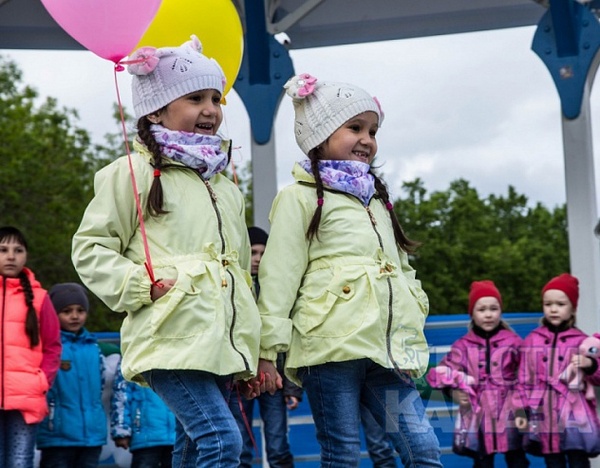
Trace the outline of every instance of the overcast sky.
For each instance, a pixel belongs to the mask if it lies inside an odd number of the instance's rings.
[[[290,51],[296,72],[307,72],[318,78],[356,83],[380,99],[386,118],[378,135],[378,159],[393,194],[399,195],[402,182],[421,177],[428,192],[447,189],[451,181],[461,178],[468,180],[484,196],[490,194],[505,195],[509,184],[528,197],[531,203],[541,202],[550,208],[565,201],[565,189],[560,104],[558,94],[547,69],[531,48],[535,26],[505,30]],[[0,50],[0,54],[15,60],[24,74],[24,82],[36,88],[41,95],[55,97],[61,106],[78,109],[80,118],[79,126],[90,131],[96,141],[101,141],[105,133],[120,131],[111,118],[112,104],[117,101],[112,63],[89,52],[77,52]],[[284,96],[277,116],[275,128],[279,188],[291,182],[290,172],[294,161],[303,157],[293,138],[293,112],[290,98]],[[235,91],[230,91],[225,109],[224,131],[241,147],[235,156],[239,165],[250,159],[250,132],[247,114]],[[119,73],[119,88],[124,106],[132,112],[129,74]],[[600,99],[592,92],[592,117],[595,122],[600,111]],[[595,155],[600,145],[600,129],[594,128]]]

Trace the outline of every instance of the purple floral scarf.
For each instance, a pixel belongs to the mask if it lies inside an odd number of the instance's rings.
[[[318,166],[322,181],[327,186],[335,190],[350,194],[360,199],[364,206],[368,205],[375,192],[374,179],[373,175],[369,174],[370,165],[359,161],[345,160],[318,160]],[[310,160],[303,160],[298,163],[310,174],[314,175],[312,171]]]
[[[151,125],[150,129],[155,139],[161,148],[163,154],[174,161],[178,161],[191,168],[195,169],[202,175],[203,179],[208,180],[214,175],[224,170],[228,163],[228,156],[226,152],[222,150],[222,141],[221,137],[193,133],[181,131],[172,131],[160,125]]]

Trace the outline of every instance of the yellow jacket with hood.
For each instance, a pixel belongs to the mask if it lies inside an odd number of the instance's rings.
[[[293,382],[300,384],[295,374],[298,368],[326,363],[368,358],[384,367],[407,371],[414,377],[421,376],[426,370],[429,358],[428,346],[423,332],[425,319],[428,313],[428,300],[404,251],[397,248],[389,213],[380,199],[372,198],[367,210],[358,198],[351,195],[326,189],[318,237],[309,242],[305,235],[317,205],[314,177],[297,164],[292,172],[297,182],[285,188],[276,197],[270,214],[271,228],[268,244],[259,269],[260,294],[259,305],[262,323],[260,357],[274,362],[277,352],[287,351],[286,374]]]
[[[72,260],[83,283],[112,310],[127,313],[121,328],[122,372],[127,380],[144,381],[140,373],[152,369],[173,369],[200,370],[219,375],[235,374],[237,378],[248,378],[256,373],[260,320],[251,289],[250,266],[250,247],[245,221],[243,196],[234,184],[223,175],[217,174],[205,185],[196,172],[183,166],[162,171],[161,178],[164,194],[164,207],[169,213],[156,217],[144,216],[145,227],[155,278],[176,278],[176,284],[166,295],[153,302],[150,296],[151,283],[144,265],[145,255],[132,186],[127,157],[121,157],[101,170],[95,176],[95,195],[87,208],[73,240]],[[143,212],[147,213],[146,206],[153,175],[150,152],[137,140],[133,145],[137,151],[131,158]]]

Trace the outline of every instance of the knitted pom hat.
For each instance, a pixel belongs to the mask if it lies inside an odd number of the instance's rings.
[[[266,245],[268,239],[268,235],[265,231],[258,227],[249,227],[248,232],[250,240],[251,245],[259,244]]]
[[[496,298],[502,308],[502,300],[501,295],[499,291],[492,280],[483,280],[481,281],[473,281],[470,287],[469,298],[469,307],[468,309],[469,315],[473,315],[474,306],[478,300],[484,297],[492,297]]]
[[[564,273],[551,279],[542,289],[542,297],[547,290],[559,290],[565,293],[569,299],[575,311],[577,308],[579,293],[579,282],[577,278],[567,273]]]
[[[57,313],[66,307],[75,304],[82,306],[87,311],[89,311],[89,303],[86,291],[79,283],[62,283],[54,285],[50,290],[49,293],[50,298]]]
[[[171,102],[187,94],[206,89],[214,89],[222,93],[226,82],[225,76],[219,64],[213,59],[209,58],[202,54],[202,45],[196,36],[192,35],[190,40],[178,47],[167,47],[161,48],[143,47],[135,51],[129,58],[128,72],[133,75],[132,83],[133,101],[134,110],[137,118],[150,114],[162,108]]]
[[[352,84],[331,82],[327,81],[320,82],[309,74],[301,74],[291,78],[284,86],[288,95],[292,97],[295,111],[295,122],[294,129],[296,141],[301,149],[305,154],[323,142],[347,121],[360,114],[367,111],[375,112],[379,119],[379,126],[381,126],[384,116],[378,101],[361,88]]]

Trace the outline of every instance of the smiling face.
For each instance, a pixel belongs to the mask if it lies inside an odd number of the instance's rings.
[[[501,318],[501,312],[502,314],[500,303],[496,297],[489,296],[478,299],[473,308],[472,319],[475,325],[487,332],[494,330],[499,325]]]
[[[378,115],[374,112],[369,111],[360,114],[347,121],[339,128],[321,145],[322,149],[322,159],[337,160],[350,160],[359,161],[370,164],[375,156],[377,148],[376,134],[378,130]]]
[[[555,289],[549,289],[544,292],[543,297],[543,311],[545,319],[554,326],[558,326],[572,318],[575,313],[571,302],[568,297],[563,291]]]
[[[8,237],[0,241],[0,275],[8,277],[18,277],[26,263],[27,259],[27,251],[25,247],[15,239],[10,237]]]
[[[215,135],[223,119],[223,115],[221,107],[221,93],[213,89],[207,89],[191,93],[181,97],[171,102],[164,108],[149,116],[151,122],[160,124],[169,130],[178,131],[208,135]]]

